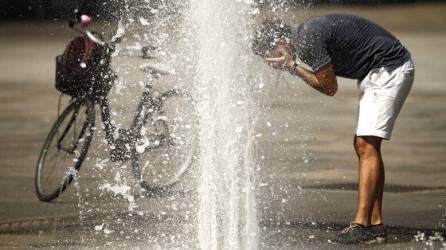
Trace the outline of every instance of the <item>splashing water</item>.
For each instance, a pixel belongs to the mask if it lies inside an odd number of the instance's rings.
[[[197,44],[197,67],[196,94],[198,101],[197,109],[200,117],[200,173],[198,226],[199,248],[208,250],[217,249],[257,249],[257,224],[255,203],[254,172],[251,151],[251,131],[253,110],[250,95],[250,83],[248,78],[250,25],[249,16],[251,3],[239,1],[200,0],[192,2],[191,9]]]
[[[248,74],[251,67],[250,42],[250,20],[252,15],[259,12],[251,7],[253,3],[249,0],[232,0],[228,1],[208,0],[190,0],[190,5],[184,16],[191,33],[177,35],[175,27],[182,17],[165,15],[157,9],[151,9],[151,15],[143,11],[142,2],[125,0],[121,2],[122,11],[116,35],[127,33],[127,38],[120,46],[149,44],[159,48],[163,55],[155,59],[167,64],[172,63],[177,74],[172,74],[166,82],[173,82],[183,88],[182,83],[187,86],[192,82],[189,78],[194,78],[193,94],[196,101],[199,116],[200,144],[199,169],[200,167],[198,221],[197,230],[200,249],[257,249],[258,230],[256,208],[254,170],[252,148],[254,135],[253,128],[254,112],[251,94],[254,85]],[[126,127],[126,114],[132,114],[135,104],[129,101],[128,97],[134,94],[129,83],[139,76],[128,73],[139,68],[133,68],[130,60],[125,57],[120,58],[116,56],[116,70],[120,77],[116,83],[110,100],[113,106],[112,116],[117,118],[115,124],[118,128]],[[127,209],[113,204],[106,204],[94,210],[100,213],[129,212],[130,217],[143,214],[145,200],[135,200],[126,179],[121,177],[126,171],[121,169],[116,172],[114,180],[112,174],[97,187],[102,193],[107,192],[122,198],[129,203]],[[121,230],[127,226],[125,217],[116,222],[107,217],[94,226],[94,231],[118,237]],[[109,161],[97,155],[96,169],[106,171]],[[181,49],[176,50],[176,44],[172,40],[176,36],[187,36],[180,44]],[[152,236],[161,242],[168,237],[164,234]],[[158,216],[163,215],[164,211],[160,209]],[[182,234],[188,234],[185,229]],[[80,207],[83,212],[87,209]],[[120,237],[131,236],[125,234]],[[129,225],[134,224],[132,219]]]

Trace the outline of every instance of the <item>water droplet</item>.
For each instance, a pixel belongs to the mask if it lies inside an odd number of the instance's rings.
[[[146,26],[150,24],[145,18],[141,17],[140,16],[139,20],[142,25]]]
[[[102,231],[104,226],[104,223],[100,225],[97,225],[94,227],[95,231]]]

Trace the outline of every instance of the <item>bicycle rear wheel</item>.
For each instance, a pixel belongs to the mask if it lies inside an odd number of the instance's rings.
[[[183,175],[195,160],[198,146],[198,121],[193,102],[189,95],[175,90],[171,90],[160,96],[157,107],[153,109],[142,129],[137,141],[132,150],[132,164],[136,178],[140,181],[142,188],[157,193],[163,193],[178,183]]]
[[[93,128],[95,116],[93,102],[87,98],[81,101],[77,100],[71,103],[60,115],[50,131],[42,148],[37,164],[35,179],[36,194],[39,200],[48,202],[58,197],[69,185],[72,181],[74,176],[80,168],[83,161],[87,153],[93,133]]]

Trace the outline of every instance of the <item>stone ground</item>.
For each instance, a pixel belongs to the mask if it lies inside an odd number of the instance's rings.
[[[194,214],[196,195],[195,191],[182,192],[166,197],[142,197],[130,203],[123,197],[100,191],[98,186],[114,177],[117,168],[130,183],[132,179],[129,169],[117,164],[102,170],[95,168],[95,161],[106,154],[98,136],[94,138],[92,154],[85,163],[81,172],[79,190],[72,188],[54,203],[40,203],[34,195],[34,177],[35,165],[41,145],[57,113],[58,92],[53,88],[54,59],[73,35],[60,23],[0,23],[0,87],[0,160],[0,248],[117,248],[147,248],[151,249],[194,248],[196,241],[194,237]],[[261,249],[346,249],[327,242],[352,218],[356,201],[357,162],[351,146],[357,105],[357,95],[355,82],[341,79],[339,93],[333,98],[323,96],[310,89],[301,81],[273,71],[260,62],[256,68],[266,79],[264,88],[255,95],[259,105],[257,131],[263,135],[256,140],[256,156],[260,167],[257,180],[258,214],[261,232],[259,239]],[[440,249],[442,244],[437,241],[416,242],[414,235],[422,236],[417,231],[425,233],[427,239],[436,232],[445,233],[446,217],[446,134],[446,91],[443,74],[446,64],[442,57],[446,54],[446,5],[397,5],[385,8],[330,8],[291,12],[301,21],[305,16],[332,11],[349,11],[367,16],[393,31],[412,53],[417,68],[415,84],[400,115],[392,140],[383,144],[383,151],[386,168],[385,221],[390,227],[390,244],[372,248],[381,249]],[[178,190],[191,189],[194,178],[190,177]],[[114,108],[122,113],[131,108],[115,104]],[[285,18],[292,18],[291,14],[284,14]]]

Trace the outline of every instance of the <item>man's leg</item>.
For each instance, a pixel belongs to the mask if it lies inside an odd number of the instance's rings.
[[[354,222],[359,224],[366,225],[381,223],[381,210],[382,194],[384,182],[384,167],[382,163],[382,159],[380,149],[382,138],[371,136],[355,136],[354,144],[357,155],[359,159],[359,174],[358,197],[358,205]],[[373,216],[373,222],[372,219],[372,214]]]
[[[381,158],[381,172],[379,181],[379,185],[377,193],[377,196],[374,203],[371,220],[371,224],[373,225],[377,225],[382,223],[382,204],[384,188],[385,178],[385,172],[384,165],[382,159],[382,155]]]

